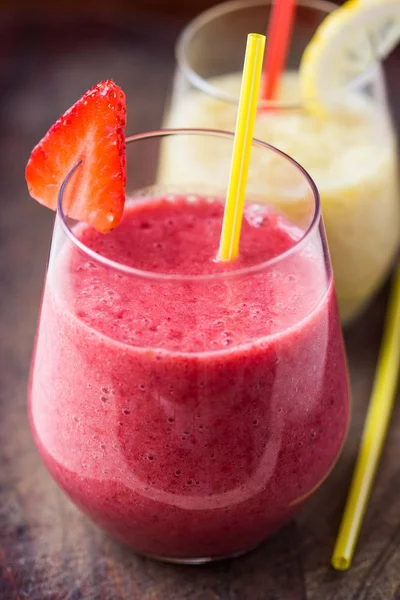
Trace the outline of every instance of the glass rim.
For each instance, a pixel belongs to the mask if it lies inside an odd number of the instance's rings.
[[[90,248],[76,236],[65,215],[62,204],[65,190],[73,173],[83,164],[80,160],[67,174],[60,187],[57,200],[56,215],[60,220],[63,231],[72,243],[81,251],[91,259],[104,266],[118,272],[149,280],[164,282],[168,281],[185,282],[198,282],[213,281],[250,275],[261,272],[267,268],[284,260],[299,250],[306,242],[319,225],[321,218],[321,203],[318,189],[313,179],[303,167],[294,159],[282,151],[267,143],[257,139],[253,139],[252,145],[273,152],[288,162],[299,171],[307,182],[314,200],[314,208],[312,218],[307,228],[291,247],[274,257],[248,267],[244,267],[216,273],[209,273],[198,275],[184,275],[153,272],[135,268],[108,258]],[[220,130],[188,128],[180,128],[178,129],[162,129],[136,134],[126,138],[126,144],[137,142],[142,140],[182,135],[194,136],[199,135],[229,139],[233,139],[234,133]],[[156,183],[149,187],[157,187]]]
[[[179,36],[175,45],[175,58],[179,69],[192,86],[210,96],[231,104],[238,104],[238,96],[222,91],[216,86],[211,84],[191,67],[186,56],[186,44],[190,42],[194,34],[214,19],[241,8],[266,7],[273,4],[274,0],[228,0],[228,1],[217,4],[203,11],[187,24]],[[298,0],[296,6],[309,8],[317,10],[328,15],[341,6],[329,0]],[[311,102],[303,101],[260,100],[259,105],[273,109],[290,110],[304,109]],[[375,72],[381,68],[379,61],[374,63],[365,70],[357,75],[347,83],[344,89],[351,90],[363,85]]]

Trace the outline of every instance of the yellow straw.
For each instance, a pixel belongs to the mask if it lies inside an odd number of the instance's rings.
[[[218,260],[227,261],[235,259],[238,255],[244,203],[248,174],[251,150],[259,92],[265,44],[265,36],[260,34],[248,34],[246,50],[237,117],[230,174],[218,255]]]
[[[400,266],[398,266],[395,274],[390,297],[382,343],[377,366],[372,394],[363,433],[359,454],[338,537],[332,558],[332,566],[338,570],[346,570],[350,567],[355,547],[370,493],[374,477],[382,449],[393,406],[399,369],[400,357]]]

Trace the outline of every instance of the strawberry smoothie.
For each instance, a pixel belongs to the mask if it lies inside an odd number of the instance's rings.
[[[284,524],[330,472],[343,444],[348,418],[348,382],[333,284],[325,265],[318,229],[302,239],[304,232],[267,206],[248,205],[245,210],[239,259],[231,264],[216,262],[224,204],[217,198],[175,196],[134,200],[127,204],[121,225],[106,236],[81,223],[72,232],[87,247],[118,265],[91,256],[70,240],[52,250],[31,377],[30,405],[32,426],[38,448],[50,472],[79,508],[114,536],[144,554],[191,562],[237,554],[258,544]]]

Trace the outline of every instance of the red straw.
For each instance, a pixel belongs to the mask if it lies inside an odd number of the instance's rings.
[[[276,88],[285,65],[291,34],[294,16],[295,0],[274,0],[266,38],[266,46],[265,59],[263,71],[263,87],[261,95],[263,100],[271,100],[275,98]]]

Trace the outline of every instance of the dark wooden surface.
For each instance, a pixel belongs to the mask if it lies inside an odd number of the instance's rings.
[[[30,150],[56,117],[90,86],[102,78],[112,77],[127,90],[129,108],[129,133],[159,126],[163,104],[173,69],[172,45],[182,22],[166,18],[150,23],[145,16],[74,22],[71,16],[62,23],[5,18],[3,13],[0,29],[0,309],[0,600],[396,600],[400,600],[400,478],[399,457],[400,437],[399,406],[396,407],[370,505],[367,513],[353,567],[347,574],[336,574],[328,565],[351,474],[370,390],[381,331],[386,298],[385,289],[362,318],[346,334],[354,400],[352,426],[342,458],[328,481],[303,509],[298,518],[260,548],[246,557],[210,566],[194,568],[169,566],[135,556],[91,525],[63,496],[42,466],[31,439],[26,416],[26,388],[31,351],[52,224],[52,215],[27,197],[23,171]],[[400,103],[400,58],[397,54],[388,65],[392,101]]]

